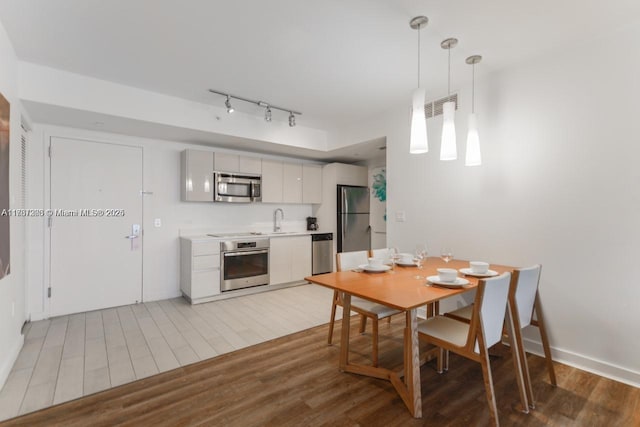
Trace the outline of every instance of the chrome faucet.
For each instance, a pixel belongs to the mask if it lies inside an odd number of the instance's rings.
[[[282,209],[281,208],[277,208],[274,212],[274,227],[273,232],[277,232],[281,231],[281,225],[282,221],[284,218],[284,213]],[[281,214],[280,218],[280,222],[278,222],[278,212],[282,213]]]

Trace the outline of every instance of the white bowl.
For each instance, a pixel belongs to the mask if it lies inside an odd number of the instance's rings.
[[[488,272],[489,267],[489,263],[477,261],[472,261],[469,263],[472,272],[478,274],[484,274]]]
[[[448,268],[438,268],[437,270],[439,278],[440,281],[445,282],[453,282],[456,280],[458,271],[456,269]]]

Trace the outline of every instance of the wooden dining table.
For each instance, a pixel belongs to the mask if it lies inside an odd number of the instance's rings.
[[[305,277],[308,282],[330,288],[342,293],[343,299],[343,309],[339,365],[340,371],[363,375],[390,381],[415,419],[422,417],[419,344],[417,327],[418,323],[417,310],[421,307],[428,307],[427,316],[438,314],[438,303],[443,299],[471,291],[477,287],[478,278],[460,275],[469,280],[469,284],[459,288],[449,288],[427,285],[425,278],[417,280],[416,275],[425,277],[437,275],[437,269],[443,267],[459,269],[469,267],[469,261],[453,260],[447,263],[436,257],[429,257],[424,261],[422,270],[412,266],[405,267],[397,265],[391,270],[379,273],[371,273],[359,270],[335,272]],[[343,314],[351,311],[351,296],[357,296],[404,312],[406,321],[403,340],[404,368],[400,373],[385,368],[349,363],[350,322],[351,316]],[[513,271],[514,267],[491,264],[490,269],[500,273]]]

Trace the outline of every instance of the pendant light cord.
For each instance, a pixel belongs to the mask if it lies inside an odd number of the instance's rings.
[[[451,76],[450,72],[451,46],[449,46],[447,50],[448,50],[448,98],[450,98],[450,84]],[[448,99],[448,103],[450,100],[451,99]]]
[[[472,114],[475,113],[475,61],[472,65],[472,110]]]
[[[418,88],[420,88],[420,62],[421,64],[420,55],[420,39],[421,25],[418,25],[418,69],[418,74],[417,78]]]

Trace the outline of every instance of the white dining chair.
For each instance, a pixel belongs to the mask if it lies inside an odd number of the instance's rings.
[[[524,378],[528,402],[531,408],[535,408],[535,402],[522,335],[522,329],[531,325],[539,328],[546,363],[551,385],[556,386],[557,384],[548,338],[539,297],[539,283],[541,272],[541,265],[537,264],[533,266],[514,270],[512,280],[514,284],[509,294],[509,315],[513,320],[515,341],[519,351],[521,369]],[[444,314],[449,317],[468,322],[471,318],[472,305]],[[533,319],[534,310],[537,318]]]
[[[360,333],[364,333],[366,326],[366,322],[367,318],[371,319],[372,329],[372,366],[378,366],[378,328],[379,320],[389,317],[401,311],[357,297],[352,296],[351,301],[351,310],[360,315]],[[344,252],[336,254],[336,265],[337,271],[347,271],[368,263],[369,251],[356,251],[354,252]],[[328,336],[328,344],[332,345],[332,340],[335,321],[336,307],[343,306],[341,294],[334,290]],[[343,312],[343,316],[348,314]]]
[[[389,263],[390,261],[390,255],[389,248],[380,248],[378,249],[372,249],[370,252],[371,257],[381,259],[383,260],[383,263]]]
[[[418,325],[419,338],[440,348],[437,360],[438,372],[442,373],[445,351],[451,351],[481,364],[486,394],[490,411],[490,415],[494,425],[498,425],[498,416],[489,357],[488,348],[501,340],[510,286],[510,273],[506,273],[494,278],[479,280],[470,322],[464,322],[441,315],[422,321]],[[524,411],[529,412],[525,393],[523,389],[523,379],[517,370],[517,378]],[[514,358],[516,364],[520,358]]]

